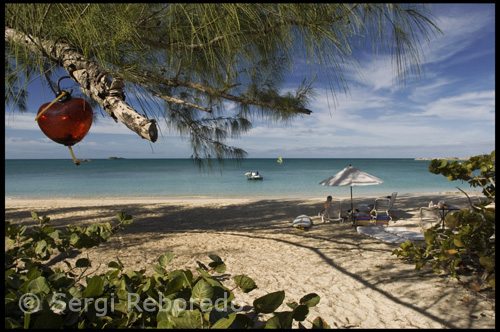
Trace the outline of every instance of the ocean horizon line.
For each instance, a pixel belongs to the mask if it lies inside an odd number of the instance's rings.
[[[378,160],[383,159],[411,160],[420,160],[443,159],[451,159],[449,158],[441,158],[399,157],[365,157],[361,158],[341,157],[323,158],[315,157],[286,157],[284,158],[281,156],[283,160],[313,159],[322,160],[367,160],[374,159]],[[94,158],[90,157],[82,158],[77,158],[80,160],[191,160],[195,161],[197,159],[186,157],[170,157],[152,158],[144,157],[138,158],[130,157],[132,158],[124,157],[112,157],[98,157]],[[68,160],[72,161],[72,158],[5,158],[5,160]],[[240,161],[249,160],[262,159],[277,160],[280,156],[276,157],[252,157],[239,159],[235,158],[223,158],[220,160],[242,160]],[[220,159],[214,158],[210,158],[209,160],[216,161]],[[208,159],[199,159],[203,161]]]

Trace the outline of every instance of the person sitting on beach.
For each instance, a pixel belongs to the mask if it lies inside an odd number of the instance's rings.
[[[325,222],[325,218],[328,218],[328,211],[332,204],[332,196],[328,196],[324,204],[323,210],[318,215],[322,217],[323,224]]]

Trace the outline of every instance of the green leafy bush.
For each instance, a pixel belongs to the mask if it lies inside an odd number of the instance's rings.
[[[394,249],[393,254],[416,263],[416,269],[420,269],[428,262],[433,261],[433,268],[436,273],[446,272],[459,279],[461,275],[473,272],[480,276],[480,281],[486,281],[490,287],[495,288],[495,209],[491,204],[495,199],[495,151],[488,155],[476,156],[463,163],[455,162],[449,163],[445,160],[432,160],[429,167],[429,171],[436,174],[442,174],[452,181],[458,179],[469,182],[471,186],[475,187],[479,186],[483,188],[482,192],[487,199],[477,204],[473,204],[469,197],[470,207],[445,216],[445,229],[438,224],[425,231],[425,244],[418,246],[408,241],[402,244],[399,249]],[[473,175],[476,170],[480,170],[480,175]]]
[[[232,277],[236,289],[227,289],[217,278],[217,274],[226,272],[226,265],[218,255],[209,255],[210,261],[207,266],[199,261],[195,274],[189,270],[169,270],[168,265],[175,256],[169,252],[161,255],[152,267],[154,273],[150,276],[145,276],[145,270],[135,271],[126,268],[119,258],[107,264],[108,270],[103,274],[92,274],[87,272],[92,264],[87,258],[80,258],[73,265],[63,259],[65,268],[53,268],[52,265],[73,250],[94,247],[107,240],[116,232],[132,222],[132,217],[124,212],[117,215],[118,223],[113,226],[109,224],[94,224],[87,227],[69,226],[66,231],[56,230],[50,225],[50,218],[32,214],[38,224],[30,229],[25,226],[20,227],[10,222],[6,222],[5,231],[7,243],[5,281],[5,328],[208,328],[252,328],[260,314],[274,314],[265,323],[265,328],[291,328],[294,320],[301,327],[309,313],[309,308],[316,306],[321,299],[316,293],[307,294],[297,302],[285,303],[290,310],[276,312],[285,299],[285,291],[271,293],[254,300],[252,309],[246,315],[235,302],[234,290],[238,289],[247,294],[258,287],[248,276],[238,275]],[[312,323],[313,328],[329,328],[319,316]]]

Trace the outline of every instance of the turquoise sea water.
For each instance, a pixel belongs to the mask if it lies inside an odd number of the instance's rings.
[[[441,175],[436,175],[428,172],[429,161],[419,161],[411,159],[285,159],[281,165],[275,159],[247,159],[238,164],[232,160],[226,160],[221,169],[215,160],[212,171],[200,169],[196,163],[189,159],[95,159],[77,166],[69,159],[63,160],[5,160],[5,197],[12,197],[135,197],[167,197],[256,198],[288,197],[303,198],[322,197],[328,195],[339,197],[350,197],[350,187],[326,187],[318,184],[323,180],[335,174],[350,165],[385,181],[380,185],[352,187],[354,196],[388,195],[395,191],[400,193],[457,192],[456,186],[467,191],[471,190],[468,184],[457,181],[450,181]],[[261,181],[252,181],[245,178],[245,171],[257,171],[265,178]]]

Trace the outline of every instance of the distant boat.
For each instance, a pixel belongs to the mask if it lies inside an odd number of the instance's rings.
[[[246,178],[249,180],[261,180],[264,178],[257,172],[256,172],[249,171],[245,173]]]
[[[277,161],[278,163],[282,164],[283,162],[282,157],[280,156]]]

